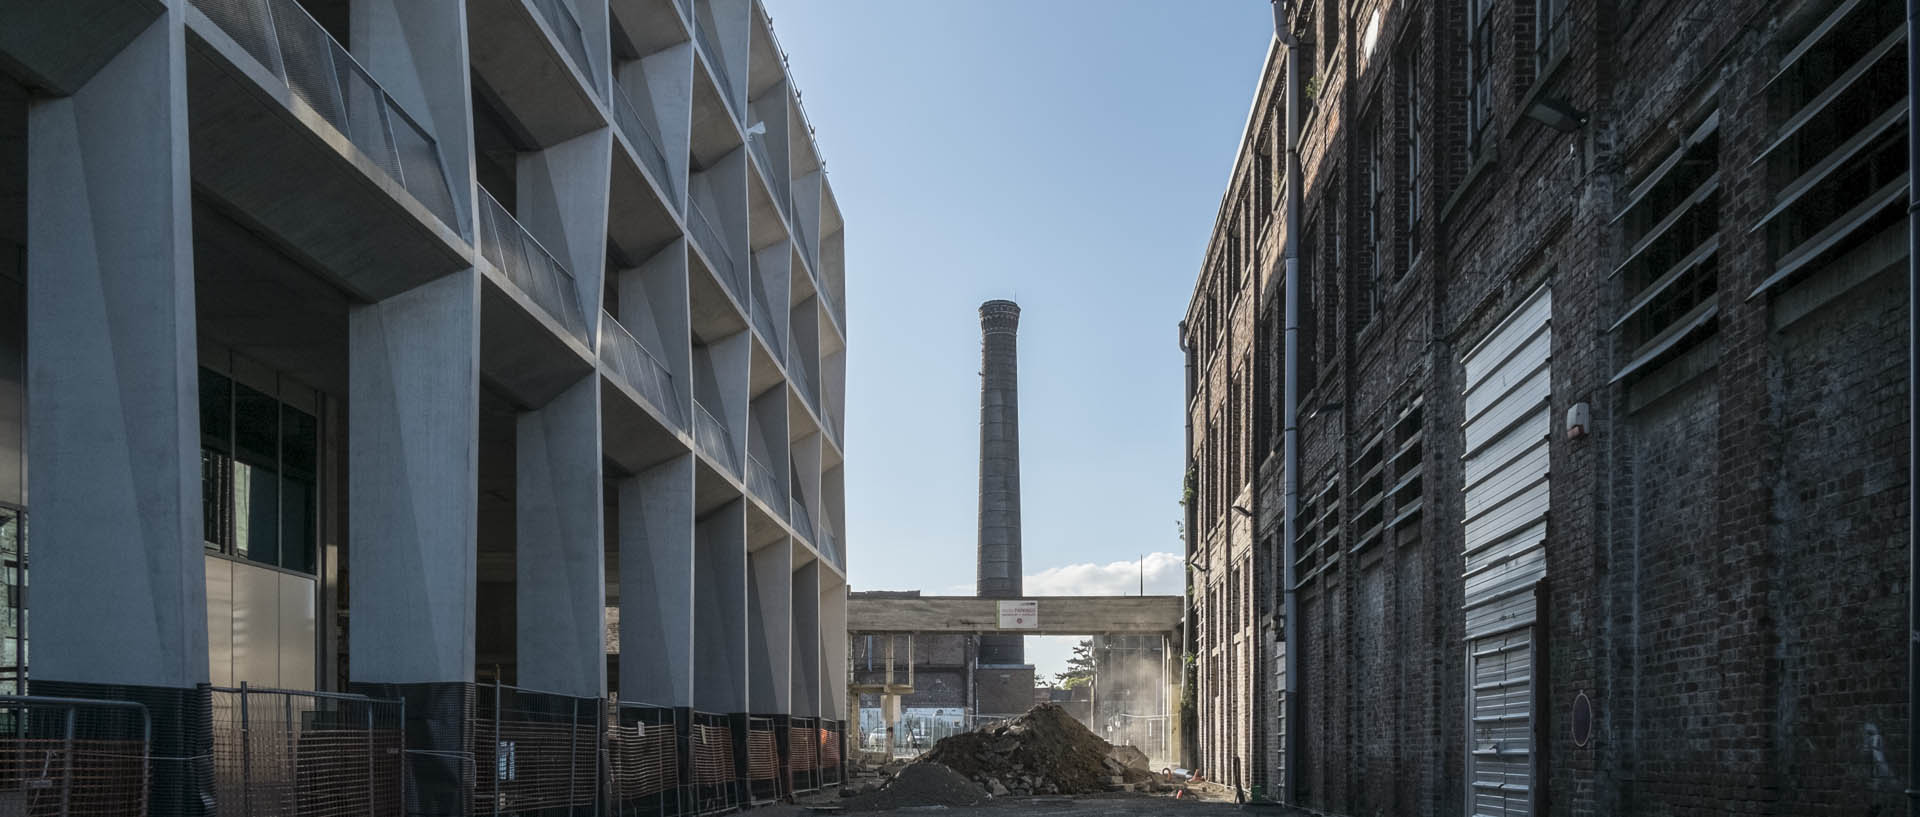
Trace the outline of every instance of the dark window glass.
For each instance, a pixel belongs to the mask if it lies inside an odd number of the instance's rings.
[[[225,552],[231,545],[230,525],[232,506],[232,458],[222,452],[208,447],[202,447],[202,462],[203,540],[208,548]]]
[[[276,399],[243,385],[237,385],[234,403],[235,423],[234,436],[237,456],[242,459],[270,466],[278,461],[279,414],[280,406]]]
[[[234,552],[251,560],[275,565],[279,564],[278,528],[279,504],[278,477],[271,468],[254,466],[241,462],[234,465]]]
[[[284,478],[281,483],[283,493],[280,505],[282,567],[306,573],[315,573],[315,490],[312,481],[295,478]]]
[[[199,370],[199,394],[201,429],[205,443],[214,445],[230,451],[232,427],[232,380],[222,375],[203,368]]]
[[[282,407],[282,434],[281,461],[284,472],[312,477],[317,474],[317,422],[314,417],[296,409]]]

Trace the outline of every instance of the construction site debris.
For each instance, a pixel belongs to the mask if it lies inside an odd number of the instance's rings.
[[[863,790],[850,794],[843,790],[842,804],[846,812],[859,812],[935,806],[956,807],[975,805],[987,802],[990,798],[988,791],[955,771],[937,763],[918,762],[907,766],[891,779],[876,790]]]
[[[953,735],[938,742],[910,766],[939,765],[958,773],[996,796],[1076,795],[1110,791],[1152,790],[1157,787],[1144,754],[1134,747],[1112,747],[1056,704],[1044,703],[1017,717],[983,730]]]

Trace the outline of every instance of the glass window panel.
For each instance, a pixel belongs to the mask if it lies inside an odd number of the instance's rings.
[[[230,449],[232,442],[231,436],[232,424],[231,380],[225,376],[202,367],[199,371],[199,394],[201,429],[204,439],[207,443]]]
[[[232,458],[219,451],[203,447],[202,459],[203,541],[209,548],[224,551],[232,544]]]
[[[290,477],[282,480],[283,494],[281,504],[282,559],[281,567],[307,573],[315,573],[315,490],[312,481]]]
[[[251,560],[272,564],[279,563],[278,530],[278,479],[271,469],[236,462],[234,469],[234,552]]]
[[[271,467],[278,459],[279,415],[280,405],[276,399],[243,385],[236,385],[234,404],[235,426],[234,437],[238,457]]]
[[[282,437],[281,458],[283,473],[312,476],[317,474],[317,420],[312,416],[296,409],[282,406]]]

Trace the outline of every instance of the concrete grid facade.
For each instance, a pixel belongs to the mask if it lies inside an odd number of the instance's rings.
[[[1300,644],[1245,630],[1272,658],[1246,682],[1260,767],[1247,772],[1272,796],[1334,814],[1861,814],[1900,808],[1906,747],[1906,299],[1905,20],[1894,3],[1490,0],[1310,0],[1289,5],[1288,22],[1303,44],[1300,441],[1296,560]],[[1254,618],[1279,607],[1283,483],[1280,449],[1284,212],[1253,218],[1259,252],[1227,280],[1260,281],[1251,332],[1210,320],[1221,279],[1210,253],[1183,330],[1189,351],[1207,334],[1252,347],[1256,530]],[[1284,49],[1269,58],[1214,239],[1217,248],[1246,232],[1243,210],[1277,208],[1284,113]],[[1207,495],[1214,447],[1197,442],[1202,546],[1235,515]],[[1278,656],[1299,649],[1299,723],[1284,723]],[[1216,580],[1195,572],[1191,594],[1204,631]],[[1197,766],[1216,769],[1236,750],[1202,736]],[[1212,411],[1189,414],[1193,440],[1208,440]],[[1203,374],[1188,394],[1234,393]]]
[[[726,716],[845,719],[845,229],[824,162],[763,5],[749,0],[118,0],[84,4],[11,4],[0,27],[0,237],[0,280],[15,314],[0,327],[0,517],[9,577],[30,552],[32,664],[19,660],[18,626],[7,631],[11,672],[36,693],[185,700],[156,715],[156,735],[193,730],[193,691],[206,685],[370,692],[422,701],[475,681]]]

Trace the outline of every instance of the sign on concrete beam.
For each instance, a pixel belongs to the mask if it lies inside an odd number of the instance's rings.
[[[998,616],[998,625],[1000,629],[1038,629],[1038,600],[1003,600],[997,602]]]

